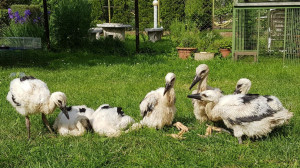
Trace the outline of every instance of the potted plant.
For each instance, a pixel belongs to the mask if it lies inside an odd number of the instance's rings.
[[[178,52],[180,58],[185,59],[186,59],[191,56],[191,54],[195,52],[198,49],[194,46],[196,46],[199,40],[199,35],[200,31],[199,30],[194,23],[190,22],[184,23],[176,20],[171,24],[170,29],[170,35],[172,42],[176,44],[177,46],[176,48]]]
[[[197,46],[198,50],[202,51],[198,53],[195,53],[195,55],[194,59],[197,60],[209,60],[214,58],[214,54],[217,52],[218,52],[215,48],[213,44],[214,44],[214,41],[221,38],[220,34],[217,33],[213,31],[205,31],[200,33],[200,39]]]
[[[226,58],[231,52],[232,45],[232,41],[231,38],[225,38],[221,40],[220,41],[219,46],[219,50],[222,56],[222,57]]]

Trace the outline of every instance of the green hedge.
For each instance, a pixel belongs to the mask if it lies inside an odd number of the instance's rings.
[[[85,0],[60,0],[54,10],[50,17],[51,37],[52,42],[59,47],[63,48],[68,47],[73,48],[71,47],[76,47],[80,46],[84,43],[87,38],[88,34],[88,29],[90,28],[91,18],[91,6],[89,2]]]
[[[185,13],[184,14],[185,1],[183,0],[162,0],[160,1],[161,3],[160,10],[162,25],[163,27],[168,30],[169,29],[172,22],[176,20],[180,21],[184,21]]]
[[[131,22],[131,21],[134,17],[134,15],[130,13],[131,11],[130,5],[132,6],[130,2],[131,1],[125,0],[114,0],[113,3],[114,9],[113,11],[112,22],[116,23],[120,23],[127,24]]]

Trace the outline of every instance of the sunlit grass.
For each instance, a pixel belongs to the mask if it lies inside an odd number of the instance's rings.
[[[299,136],[300,126],[300,107],[299,102],[300,88],[300,65],[283,65],[281,58],[260,57],[258,64],[245,60],[234,62],[229,59],[215,59],[210,61],[198,62],[191,59],[185,60],[179,59],[173,49],[167,46],[159,47],[155,49],[161,51],[156,54],[150,43],[142,47],[150,49],[144,54],[133,55],[135,49],[129,48],[126,54],[122,56],[120,48],[115,54],[111,51],[105,53],[101,48],[83,51],[47,52],[40,51],[32,52],[14,52],[1,55],[0,70],[0,147],[0,167],[100,167],[104,166],[115,167],[131,167],[135,166],[146,167],[283,167],[299,167],[300,140]],[[186,140],[175,140],[165,135],[178,132],[175,128],[167,127],[162,130],[158,130],[146,128],[123,135],[117,138],[111,138],[101,137],[96,134],[87,134],[81,137],[64,137],[50,134],[43,125],[40,115],[31,116],[32,141],[27,141],[25,122],[24,118],[17,113],[6,100],[6,95],[8,91],[12,72],[23,72],[45,81],[51,91],[61,91],[67,94],[69,105],[79,105],[84,104],[95,109],[104,103],[123,107],[125,113],[132,116],[136,121],[140,120],[139,103],[149,91],[164,86],[164,77],[169,72],[174,72],[177,78],[175,87],[177,99],[176,105],[177,113],[174,121],[181,121],[192,129],[186,136]],[[232,93],[238,79],[244,77],[252,79],[252,87],[249,93],[257,93],[277,96],[286,108],[295,113],[289,125],[276,129],[266,138],[255,140],[246,139],[243,145],[238,145],[236,138],[226,134],[217,134],[209,138],[200,138],[197,134],[205,133],[205,124],[198,124],[194,117],[191,101],[186,97],[190,92],[188,88],[193,79],[196,67],[203,62],[209,65],[210,71],[208,82],[210,86],[221,88],[227,94]],[[47,117],[52,125],[59,111],[57,110]]]

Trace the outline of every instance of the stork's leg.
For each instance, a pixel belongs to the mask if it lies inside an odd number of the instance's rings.
[[[28,141],[30,138],[30,121],[28,116],[25,116],[25,121],[27,129],[28,135]]]
[[[184,132],[188,132],[188,127],[187,127],[180,122],[177,122],[172,125],[177,126],[175,127],[179,130],[183,130]]]
[[[45,114],[42,113],[42,119],[44,123],[50,132],[53,133],[53,131],[51,127],[50,126]]]
[[[211,126],[207,124],[206,125],[207,127],[211,129],[209,133],[207,132],[206,131],[207,135],[211,135],[212,131],[211,133],[211,130],[219,132],[224,132],[230,134],[231,134],[230,131],[227,130],[223,128],[212,126]],[[208,128],[207,131],[209,130]]]
[[[242,144],[242,137],[237,137],[238,139],[239,144]]]

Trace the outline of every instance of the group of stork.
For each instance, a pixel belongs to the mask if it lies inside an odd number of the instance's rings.
[[[29,115],[41,113],[43,122],[52,134],[53,131],[46,117],[47,114],[51,114],[58,106],[61,110],[55,121],[53,127],[59,134],[77,136],[83,135],[87,131],[93,131],[101,135],[111,137],[115,137],[127,132],[141,128],[145,126],[147,127],[159,129],[172,124],[182,131],[177,134],[170,135],[176,138],[182,138],[183,133],[188,132],[189,129],[180,122],[173,123],[174,117],[176,113],[176,109],[175,105],[176,99],[174,87],[176,77],[174,73],[168,73],[165,78],[166,81],[165,86],[149,92],[141,102],[139,107],[142,118],[138,123],[133,118],[125,114],[121,107],[112,107],[108,104],[101,105],[96,111],[84,105],[76,106],[67,106],[67,99],[65,94],[61,92],[55,92],[51,94],[45,82],[30,76],[25,76],[13,79],[10,84],[10,89],[7,96],[7,99],[17,112],[24,116],[28,134],[30,140],[30,124]],[[211,130],[222,131],[231,133],[238,138],[238,142],[241,144],[243,135],[250,137],[258,137],[265,136],[269,133],[276,127],[287,123],[293,115],[293,113],[284,108],[282,104],[278,98],[274,96],[263,96],[256,94],[247,94],[251,86],[251,80],[244,78],[240,79],[237,84],[234,93],[229,95],[224,95],[220,89],[211,87],[207,85],[207,80],[209,72],[209,67],[205,64],[200,64],[196,69],[196,75],[190,87],[190,91],[197,83],[198,87],[187,97],[192,99],[192,103],[194,107],[194,114],[196,118],[200,123],[208,121],[216,122],[222,120],[227,128],[220,128],[208,125],[207,131],[207,135],[211,134]]]

